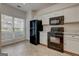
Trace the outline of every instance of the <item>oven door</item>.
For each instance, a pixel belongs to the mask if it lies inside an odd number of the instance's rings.
[[[63,35],[58,35],[54,33],[48,32],[48,48],[54,49],[59,51],[61,52],[65,51],[63,49]]]

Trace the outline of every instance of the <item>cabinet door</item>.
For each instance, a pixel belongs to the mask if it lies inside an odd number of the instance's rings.
[[[75,36],[73,37],[69,37],[71,38],[67,37],[69,38],[65,37],[64,42],[64,46],[65,50],[75,53],[78,53],[79,55],[79,39],[75,38]]]
[[[49,18],[42,18],[42,24],[45,25],[49,25]]]
[[[40,43],[47,45],[47,32],[40,32]]]
[[[78,13],[79,9],[79,6],[77,7],[66,9],[65,8],[63,12],[64,12],[65,19],[65,23],[68,23],[79,22],[79,11]]]

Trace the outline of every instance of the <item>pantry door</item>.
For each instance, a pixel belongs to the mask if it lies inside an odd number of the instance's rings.
[[[13,17],[7,15],[1,14],[1,38],[2,44],[6,44],[12,42],[13,40]]]

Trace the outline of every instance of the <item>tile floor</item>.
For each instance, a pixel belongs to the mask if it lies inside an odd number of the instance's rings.
[[[59,52],[52,49],[50,49],[44,46],[40,45],[35,45],[31,44],[27,41],[25,42],[21,42],[13,45],[7,46],[2,48],[2,52],[4,53],[8,53],[9,56],[70,56],[68,54]]]

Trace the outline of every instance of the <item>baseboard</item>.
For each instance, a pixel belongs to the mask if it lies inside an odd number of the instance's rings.
[[[13,45],[21,42],[28,41],[26,40],[21,40],[19,41],[14,42],[7,44],[2,44],[2,47]]]
[[[64,53],[68,54],[72,56],[79,56],[79,54],[68,51],[64,50]],[[40,45],[47,47],[47,45],[40,43]]]
[[[47,45],[40,43],[40,45],[47,47]]]
[[[79,56],[79,54],[68,51],[65,50],[64,53],[71,54],[69,55],[75,56]]]

